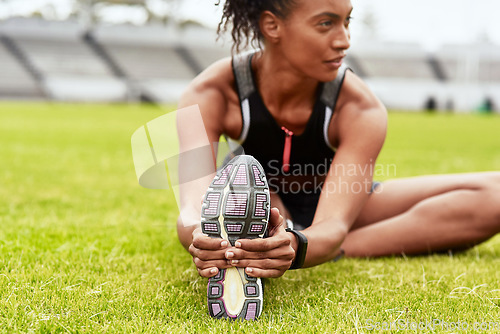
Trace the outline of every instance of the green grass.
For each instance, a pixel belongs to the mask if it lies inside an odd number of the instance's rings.
[[[137,128],[167,110],[133,106],[79,105],[24,103],[0,103],[0,332],[43,333],[125,333],[282,332],[287,333],[322,332],[371,332],[371,324],[400,321],[412,332],[417,323],[438,319],[449,324],[434,327],[437,332],[453,332],[453,322],[467,323],[472,330],[475,323],[497,322],[496,333],[500,327],[500,237],[495,238],[465,253],[424,257],[369,259],[346,259],[309,269],[286,273],[282,278],[267,281],[264,312],[258,322],[230,322],[210,319],[205,303],[206,280],[198,276],[188,254],[177,241],[175,227],[177,210],[173,196],[167,191],[142,189],[137,183],[131,155],[130,136]],[[491,170],[500,169],[500,116],[440,115],[391,113],[389,135],[378,163],[397,167],[377,179],[427,174]]]

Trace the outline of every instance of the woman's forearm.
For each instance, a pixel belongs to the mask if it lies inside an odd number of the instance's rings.
[[[197,215],[195,211],[188,214],[184,213],[185,214],[180,214],[177,220],[177,232],[179,240],[187,251],[193,240],[193,231],[198,227],[200,227],[200,218],[196,219]]]

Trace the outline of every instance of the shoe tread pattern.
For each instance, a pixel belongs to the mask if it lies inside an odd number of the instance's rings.
[[[270,211],[270,198],[268,185],[263,168],[254,157],[241,155],[234,158],[217,173],[204,197],[202,205],[201,222],[202,232],[214,238],[226,238],[233,246],[238,239],[246,238],[250,239],[263,237],[266,230]],[[245,301],[243,307],[238,315],[229,315],[224,304],[224,282],[226,270],[222,269],[216,276],[209,279],[207,288],[208,306],[210,315],[215,318],[221,318],[254,320],[260,315],[262,308],[262,286],[259,278],[250,277],[245,273],[241,274]]]

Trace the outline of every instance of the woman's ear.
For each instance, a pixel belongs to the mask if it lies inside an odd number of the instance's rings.
[[[260,30],[265,40],[272,43],[277,43],[280,39],[280,29],[282,21],[278,18],[272,12],[268,11],[264,11],[261,15],[259,25],[260,23]]]

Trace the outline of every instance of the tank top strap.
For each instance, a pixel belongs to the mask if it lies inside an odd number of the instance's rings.
[[[249,51],[244,53],[233,56],[232,63],[233,72],[235,79],[240,102],[242,102],[250,97],[250,96],[255,90],[252,77],[251,60],[256,51]]]
[[[253,77],[251,65],[252,56],[258,51],[253,50],[233,56],[232,61],[232,66],[239,98],[241,110],[243,127],[240,136],[236,141],[241,144],[246,140],[250,127],[251,119],[249,98],[257,91],[253,81]]]
[[[321,100],[325,105],[333,110],[335,109],[335,105],[343,82],[345,78],[346,71],[351,69],[345,64],[342,64],[338,71],[337,77],[335,79],[324,84],[323,90],[320,97]]]
[[[336,148],[330,143],[328,131],[333,115],[338,98],[345,76],[347,70],[351,70],[346,64],[342,64],[338,71],[337,77],[335,79],[324,84],[323,89],[320,96],[320,100],[325,106],[324,118],[323,125],[323,137],[324,141],[329,148],[336,152]]]

